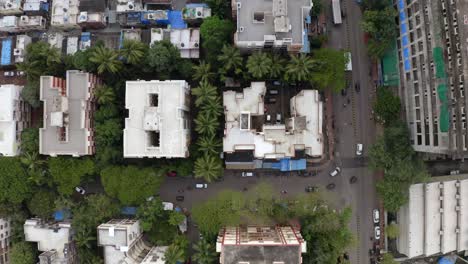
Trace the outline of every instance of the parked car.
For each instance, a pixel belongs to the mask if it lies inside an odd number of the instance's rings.
[[[281,123],[282,118],[281,113],[277,113],[276,116],[276,123],[279,124]]]
[[[361,156],[363,151],[363,145],[362,143],[358,143],[356,146],[356,154],[357,156]]]
[[[326,187],[328,190],[331,190],[335,188],[337,186],[333,183],[328,184]]]
[[[374,231],[375,239],[378,240],[380,239],[381,233],[380,226],[375,226]]]
[[[242,177],[253,177],[254,175],[254,173],[252,172],[242,172]]]
[[[307,186],[305,189],[306,192],[316,192],[318,191],[318,187],[314,186]]]
[[[357,82],[355,84],[355,91],[358,92],[360,91],[360,84],[361,83]]]
[[[270,89],[269,92],[269,94],[274,95],[276,95],[280,92],[276,89]]]
[[[176,200],[180,202],[184,201],[184,196],[176,196]]]
[[[335,170],[334,169],[331,173],[330,171],[330,176],[333,177],[337,176],[341,171],[341,168],[340,167],[336,167]]]
[[[456,175],[460,174],[460,171],[458,170],[452,170],[451,172],[450,170],[450,175]]]
[[[380,220],[380,214],[378,209],[374,209],[373,212],[373,219],[374,223],[378,224]]]
[[[5,71],[4,74],[5,77],[11,77],[15,76],[15,73],[12,71]]]
[[[352,176],[350,179],[350,183],[353,184],[357,182],[357,177],[356,176]]]
[[[277,99],[275,98],[269,97],[268,99],[267,97],[266,103],[268,104],[272,104],[276,103]]]
[[[207,188],[207,184],[205,183],[197,183],[196,185],[195,183],[195,188],[199,189],[203,189]]]
[[[266,122],[271,122],[271,115],[269,114],[267,115],[266,116]]]
[[[176,177],[177,176],[177,172],[175,171],[169,171],[169,173],[168,171],[166,175],[169,177]]]
[[[80,194],[83,195],[86,193],[85,189],[83,187],[77,186],[76,188],[75,186],[75,191]]]

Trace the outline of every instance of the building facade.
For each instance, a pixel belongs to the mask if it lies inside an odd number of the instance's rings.
[[[31,118],[31,110],[28,104],[23,101],[20,96],[23,86],[19,86],[11,84],[6,85],[0,85],[0,156],[16,156],[20,153],[21,133],[24,129],[30,126]]]
[[[307,251],[306,241],[302,237],[298,229],[291,226],[246,226],[242,227],[226,227],[220,230],[217,240],[216,247],[216,251],[220,253],[220,264],[246,263],[253,264],[258,264],[262,263],[269,264],[283,264],[302,263],[302,258],[301,254]]]
[[[468,138],[466,115],[466,107],[468,103],[464,83],[465,79],[468,75],[468,45],[465,41],[468,37],[468,30],[466,14],[468,10],[468,2],[461,0],[442,0],[438,1],[422,0],[413,0],[409,1],[397,0],[396,5],[399,12],[398,21],[400,34],[397,41],[398,49],[400,76],[400,95],[404,103],[406,118],[410,131],[412,145],[416,151],[445,157],[460,158],[466,155]]]
[[[0,264],[9,264],[10,262],[10,253],[11,243],[10,238],[12,234],[11,233],[10,219],[2,219],[4,218],[0,219]]]
[[[40,81],[40,99],[44,104],[44,109],[43,128],[40,129],[40,145],[39,154],[54,156],[61,155],[71,155],[76,157],[86,155],[92,155],[95,153],[94,136],[94,121],[95,102],[94,89],[102,82],[94,75],[89,73],[78,71],[67,71],[66,75],[66,79],[50,76],[41,76]]]
[[[39,256],[39,264],[79,264],[77,256],[76,247],[73,238],[73,231],[70,222],[61,222],[49,223],[37,218],[32,219],[26,220],[24,227],[25,241],[32,242],[36,242],[38,246],[38,250],[42,252]]]
[[[233,18],[237,20],[237,29],[234,36],[234,42],[237,47],[243,51],[250,52],[266,49],[282,49],[292,53],[302,52],[308,53],[310,49],[308,39],[307,23],[309,19],[312,2],[311,0],[231,0]]]
[[[129,158],[141,158],[145,157],[156,158],[185,158],[189,156],[190,130],[189,110],[190,106],[190,87],[186,81],[126,81],[126,94],[125,103],[130,115],[125,119],[124,140],[124,157]]]

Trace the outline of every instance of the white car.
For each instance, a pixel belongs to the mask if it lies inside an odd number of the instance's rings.
[[[380,226],[375,226],[374,231],[375,239],[378,240],[379,240],[381,235]]]
[[[254,173],[252,172],[242,172],[242,177],[253,177],[254,175]]]
[[[195,188],[199,189],[203,189],[207,188],[207,184],[205,183],[197,183],[195,186]]]
[[[84,188],[77,186],[76,188],[75,186],[75,191],[82,195],[84,195],[86,192]]]
[[[380,214],[378,209],[374,209],[373,212],[373,219],[374,223],[377,223],[375,224],[379,223],[380,219]]]
[[[357,156],[361,156],[363,151],[363,144],[359,143],[356,145],[356,154]]]
[[[336,167],[335,170],[334,169],[331,173],[330,171],[330,176],[333,177],[337,176],[341,171],[341,168],[340,167]]]

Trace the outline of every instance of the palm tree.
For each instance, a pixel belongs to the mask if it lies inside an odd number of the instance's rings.
[[[217,96],[217,89],[206,81],[201,81],[198,87],[192,89],[192,95],[194,95],[197,97],[195,101],[195,105],[198,107],[205,102]]]
[[[173,244],[167,248],[167,249],[164,256],[165,262],[165,263],[170,264],[175,264],[178,262],[183,262],[184,260],[184,250],[177,245]]]
[[[140,41],[136,40],[131,40],[127,39],[123,41],[123,43],[122,47],[119,52],[121,56],[125,59],[126,62],[133,65],[137,65],[140,64],[145,57],[145,55],[147,47],[145,44]]]
[[[200,137],[197,143],[199,147],[199,151],[201,151],[205,154],[211,154],[215,155],[219,152],[217,151],[222,145],[221,141],[213,135],[209,135],[211,136],[204,136]]]
[[[203,155],[203,156],[198,158],[195,162],[194,169],[195,178],[203,178],[206,182],[211,182],[219,178],[222,174],[222,164],[221,160],[217,156],[207,155]]]
[[[271,65],[270,74],[270,78],[275,79],[280,78],[284,76],[284,70],[285,60],[278,54],[272,54],[270,57],[272,62]]]
[[[106,72],[113,73],[113,74],[117,73],[121,69],[123,65],[119,58],[119,54],[113,50],[107,48],[103,46],[98,46],[91,52],[89,60],[98,65],[97,69],[99,74]]]
[[[311,80],[310,79],[313,69],[314,63],[312,59],[309,57],[303,54],[299,55],[301,56],[292,55],[290,61],[286,67],[285,75],[285,79],[288,81],[301,81],[299,82]]]
[[[204,239],[203,239],[193,246],[193,249],[197,252],[193,254],[193,259],[199,264],[209,264],[214,263],[217,258],[217,254],[212,244],[208,243],[209,242]]]
[[[222,49],[222,54],[218,56],[218,61],[223,65],[222,68],[222,73],[224,74],[228,74],[232,72],[237,75],[241,73],[242,71],[243,59],[238,48],[228,45],[224,45]]]
[[[222,99],[218,96],[213,96],[215,97],[209,97],[204,103],[201,107],[202,111],[206,112],[217,117],[221,116],[223,112],[223,106],[221,100]]]
[[[93,241],[97,238],[91,235],[90,231],[83,230],[79,230],[75,235],[74,239],[76,243],[76,244],[79,248],[83,248],[90,249],[92,248]]]
[[[194,121],[196,125],[195,129],[199,134],[204,135],[208,135],[210,136],[215,134],[217,129],[219,125],[219,122],[217,117],[209,113],[202,111],[200,112],[199,112],[195,120]]]
[[[272,65],[272,61],[270,57],[269,57],[267,53],[257,52],[249,56],[249,57],[247,61],[247,68],[250,74],[256,79],[262,79],[270,74]]]
[[[39,158],[39,156],[37,152],[29,153],[27,152],[23,154],[23,155],[20,159],[21,162],[29,171],[39,169],[43,164],[44,166],[45,161]]]
[[[95,94],[98,104],[103,105],[105,104],[114,102],[116,98],[116,96],[113,89],[110,87],[106,85],[101,85],[97,87],[96,86]]]
[[[194,65],[193,68],[194,73],[193,76],[194,79],[203,82],[205,81],[208,82],[212,81],[215,76],[215,75],[211,70],[211,66],[210,64],[205,62],[206,61],[201,61],[199,65]]]

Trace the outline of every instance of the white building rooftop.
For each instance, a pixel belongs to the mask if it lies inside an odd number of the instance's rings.
[[[79,0],[52,0],[51,15],[51,26],[59,28],[68,29],[79,28],[78,24],[78,17],[80,12],[79,9]]]
[[[15,113],[16,105],[20,98],[20,93],[23,87],[15,85],[10,84],[8,85],[1,85],[0,88],[0,154],[6,156],[16,156],[19,152],[19,136],[16,129],[17,125],[16,119],[15,115],[20,113]]]
[[[129,111],[129,117],[125,119],[124,140],[124,157],[149,157],[160,158],[164,157],[169,158],[183,158],[189,155],[188,147],[190,140],[189,120],[190,90],[188,83],[185,81],[126,81],[126,107]]]
[[[0,13],[1,15],[12,14],[22,14],[23,10],[22,5],[22,0],[0,0]]]

